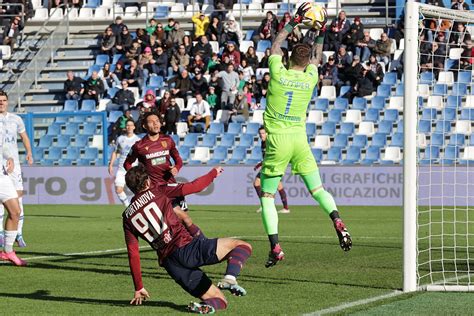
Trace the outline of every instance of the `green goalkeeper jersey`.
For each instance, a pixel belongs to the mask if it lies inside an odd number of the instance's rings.
[[[269,59],[270,81],[267,96],[267,103],[264,115],[264,122],[265,128],[268,133],[278,134],[293,133],[301,132],[305,133],[306,129],[305,125],[307,108],[312,97],[313,91],[318,81],[318,73],[317,68],[314,64],[309,64],[304,72],[285,68],[283,64],[281,55],[271,55]]]

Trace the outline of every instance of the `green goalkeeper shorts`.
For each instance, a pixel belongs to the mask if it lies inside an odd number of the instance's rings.
[[[261,172],[267,176],[280,176],[285,173],[288,163],[291,163],[293,173],[303,175],[310,174],[318,169],[317,165],[307,140],[307,137],[305,133],[294,133],[292,134],[268,134],[266,141],[266,146],[265,155]]]

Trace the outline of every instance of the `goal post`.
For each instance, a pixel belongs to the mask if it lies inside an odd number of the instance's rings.
[[[404,175],[403,220],[403,291],[410,292],[419,290],[438,291],[474,291],[474,274],[471,270],[471,263],[474,272],[474,221],[469,219],[474,217],[474,143],[474,85],[471,65],[466,64],[471,58],[464,55],[465,43],[470,43],[458,24],[465,24],[466,29],[474,29],[474,12],[454,10],[423,4],[408,0],[405,9],[404,88],[404,149],[403,171]],[[458,39],[452,46],[447,41],[445,50],[432,50],[438,32]]]

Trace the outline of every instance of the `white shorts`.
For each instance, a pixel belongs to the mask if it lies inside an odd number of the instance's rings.
[[[23,191],[23,183],[21,167],[16,163],[13,171],[9,176],[10,178],[13,183],[15,190],[19,191]]]
[[[125,187],[126,184],[125,179],[126,170],[122,167],[119,167],[117,170],[115,177],[115,181],[114,183],[116,187]]]
[[[0,202],[3,203],[9,200],[14,198],[18,198],[18,195],[13,183],[10,177],[6,175],[0,174]]]

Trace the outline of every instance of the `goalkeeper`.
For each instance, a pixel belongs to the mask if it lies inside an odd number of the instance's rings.
[[[274,196],[277,190],[279,182],[287,167],[289,162],[292,167],[292,172],[301,176],[312,196],[329,216],[333,222],[338,236],[341,248],[346,251],[350,251],[352,244],[351,237],[339,216],[336,204],[331,194],[323,188],[318,168],[307,141],[305,125],[307,107],[311,99],[313,91],[318,81],[317,66],[321,58],[324,36],[320,34],[316,43],[316,56],[311,57],[313,48],[307,44],[297,44],[293,47],[288,70],[282,64],[282,55],[281,44],[298,24],[302,22],[305,14],[311,6],[309,2],[305,2],[298,9],[294,17],[278,34],[271,47],[271,54],[269,58],[270,80],[267,99],[267,105],[264,115],[264,126],[267,133],[266,154],[264,158],[261,173],[261,184],[262,194],[261,199],[262,217],[265,230],[269,237],[271,248],[265,267],[271,267],[284,258],[284,254],[278,240],[278,216],[274,201]]]

